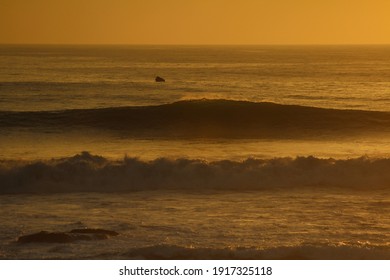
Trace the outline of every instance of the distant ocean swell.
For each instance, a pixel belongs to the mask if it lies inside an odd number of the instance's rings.
[[[83,127],[112,131],[131,137],[155,137],[214,138],[222,137],[229,138],[313,138],[378,134],[390,134],[390,113],[386,112],[326,109],[291,105],[284,105],[263,102],[259,103],[242,101],[220,100],[193,100],[155,106],[141,106],[98,109],[83,109],[59,111],[21,112],[0,112],[0,129],[15,128],[21,127],[34,129],[39,128],[62,130]]]
[[[157,245],[148,247],[132,249],[124,253],[114,255],[106,254],[95,256],[90,256],[87,258],[106,259],[188,259],[192,260],[201,259],[232,259],[249,260],[253,259],[290,260],[347,260],[388,260],[390,257],[390,252],[388,246],[352,246],[344,245],[340,246],[328,245],[306,245],[265,249],[246,248],[228,249],[194,248],[188,248],[172,245]]]
[[[330,187],[360,189],[364,190],[375,189],[390,189],[390,158],[382,159],[372,159],[364,157],[344,160],[324,159],[310,157],[262,159],[254,159],[250,158],[241,162],[228,160],[211,162],[193,159],[172,159],[162,158],[151,161],[142,161],[135,158],[126,157],[122,160],[116,161],[110,161],[103,157],[92,155],[86,151],[73,157],[43,161],[30,162],[20,161],[0,161],[0,193],[49,193],[72,192],[122,192],[140,190],[169,189],[198,191],[211,190],[254,190],[299,187]]]
[[[92,89],[96,91],[103,87],[104,88],[108,87],[111,89],[123,89],[130,90],[142,86],[143,89],[147,90],[151,90],[156,89],[155,83],[150,82],[134,81],[122,81],[118,82],[112,81],[94,81],[88,80],[88,82],[74,81],[75,82],[38,81],[22,81],[0,82],[0,91],[7,92],[32,92],[36,91],[41,92],[54,91],[62,94],[72,92],[83,91]]]

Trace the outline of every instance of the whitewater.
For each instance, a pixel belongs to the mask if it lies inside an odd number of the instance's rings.
[[[390,54],[388,46],[27,46],[4,46],[0,47],[0,211],[0,258],[5,259],[390,259],[390,204]],[[103,229],[117,232],[115,236],[93,235],[71,242],[37,242],[22,244],[19,238],[44,231],[62,236],[84,229]],[[166,83],[155,83],[155,76],[164,77]]]

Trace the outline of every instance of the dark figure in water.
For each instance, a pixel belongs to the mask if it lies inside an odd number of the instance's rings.
[[[157,76],[155,79],[156,82],[165,82],[165,79],[161,77]]]

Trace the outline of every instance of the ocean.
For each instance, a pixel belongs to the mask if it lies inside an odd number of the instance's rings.
[[[0,259],[390,259],[390,46],[133,46],[1,45],[0,53]],[[43,231],[41,239],[27,242],[22,238]],[[163,77],[166,82],[155,82],[155,76]]]

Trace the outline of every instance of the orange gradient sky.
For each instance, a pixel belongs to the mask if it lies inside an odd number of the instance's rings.
[[[390,44],[390,0],[233,0],[28,0],[0,0],[0,43],[101,44]]]

